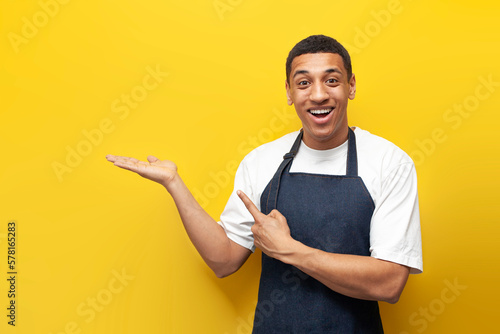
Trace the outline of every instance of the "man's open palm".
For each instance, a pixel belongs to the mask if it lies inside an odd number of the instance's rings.
[[[111,155],[107,155],[106,158],[116,166],[136,173],[143,177],[159,183],[166,187],[169,182],[177,175],[177,166],[172,161],[166,160],[160,160],[153,156],[148,156],[146,161],[141,161],[135,158]]]

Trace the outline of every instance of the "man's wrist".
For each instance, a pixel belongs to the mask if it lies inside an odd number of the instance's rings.
[[[278,256],[278,260],[287,264],[293,265],[295,266],[298,262],[299,264],[300,260],[304,255],[307,250],[307,248],[309,248],[299,241],[292,239],[286,252],[284,252]]]
[[[174,176],[171,177],[161,182],[161,183],[166,189],[170,194],[181,186],[183,182],[178,173],[175,173]]]

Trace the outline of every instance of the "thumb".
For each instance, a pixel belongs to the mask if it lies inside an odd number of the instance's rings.
[[[147,158],[148,162],[153,163],[158,161],[160,160],[156,157],[152,155],[149,155]]]

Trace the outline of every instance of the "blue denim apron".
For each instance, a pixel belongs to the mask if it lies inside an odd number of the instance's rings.
[[[346,176],[299,173],[289,173],[290,167],[301,143],[302,131],[300,132],[289,153],[285,155],[283,161],[261,196],[261,211],[267,215],[275,208],[284,215],[289,225],[292,237],[308,246],[328,252],[369,256],[369,245],[370,223],[374,208],[374,203],[362,180],[358,175],[355,133],[349,128]],[[384,333],[379,313],[378,302],[356,299],[337,293],[294,267],[272,258],[262,253],[262,270],[253,330],[253,334],[287,333],[342,333]]]

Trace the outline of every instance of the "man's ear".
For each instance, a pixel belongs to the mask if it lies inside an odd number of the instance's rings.
[[[355,98],[356,90],[356,81],[354,73],[351,75],[351,79],[349,81],[349,93],[348,97],[351,101],[352,100]]]
[[[293,105],[293,101],[291,96],[290,87],[287,80],[286,82],[285,80],[286,90],[287,98],[287,102],[289,106]]]

